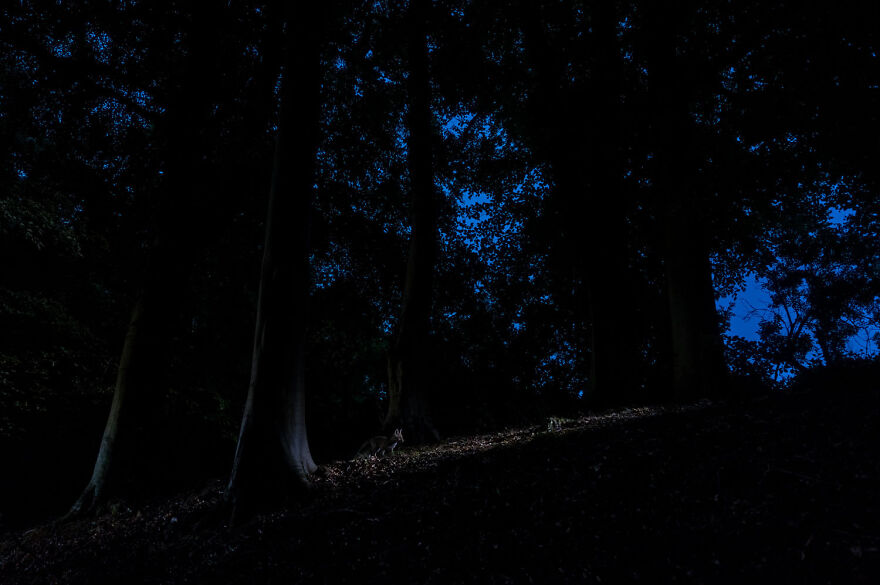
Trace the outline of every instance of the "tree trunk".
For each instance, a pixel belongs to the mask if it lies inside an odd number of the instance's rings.
[[[388,354],[389,404],[384,426],[388,428],[403,427],[408,440],[419,442],[440,438],[430,418],[429,398],[432,393],[433,368],[430,357],[429,338],[437,232],[437,212],[434,194],[433,161],[432,153],[431,94],[428,64],[426,22],[429,3],[425,0],[411,0],[408,16],[408,41],[409,75],[408,80],[409,122],[408,157],[412,197],[412,219],[411,238],[400,318],[395,336]]]
[[[667,216],[665,229],[666,235],[666,263],[667,291],[669,298],[673,352],[673,383],[676,399],[683,401],[705,396],[717,395],[723,393],[726,375],[726,369],[715,301],[710,262],[700,229],[684,210],[680,209],[677,213]]]
[[[196,218],[204,173],[201,163],[201,127],[211,91],[214,32],[218,22],[215,15],[197,13],[193,18],[199,23],[193,26],[188,37],[190,52],[176,93],[157,133],[165,138],[168,148],[166,186],[158,195],[154,230],[156,234],[151,245],[138,298],[133,309],[118,367],[113,399],[91,478],[83,492],[65,517],[70,518],[91,513],[115,493],[119,493],[122,476],[132,481],[135,468],[144,468],[135,450],[140,441],[139,428],[151,427],[155,420],[163,373],[167,368],[168,346],[181,309],[181,291],[189,275],[193,254],[201,232]],[[146,477],[155,470],[143,470]]]
[[[117,449],[122,409],[128,405],[128,396],[131,387],[138,383],[138,376],[133,371],[134,358],[138,353],[136,346],[139,339],[142,322],[144,303],[142,297],[135,304],[124,343],[117,372],[114,395],[91,478],[84,490],[64,518],[72,518],[91,512],[95,507],[105,501],[111,476],[112,464]]]
[[[658,4],[647,13],[650,28],[650,90],[653,95],[654,188],[658,207],[657,214],[663,224],[664,242],[664,257],[670,313],[673,357],[673,383],[675,395],[679,401],[721,393],[726,383],[727,374],[714,296],[706,235],[704,229],[706,212],[688,179],[698,172],[692,149],[693,128],[688,109],[688,93],[696,82],[688,74],[684,57],[676,56],[676,32],[690,15],[687,5],[678,6],[678,10]]]
[[[310,452],[305,424],[305,368],[306,314],[310,276],[308,235],[320,111],[320,87],[321,75],[317,9],[300,3],[296,8],[288,6],[288,26],[281,110],[268,208],[259,293],[251,377],[240,433],[226,496],[233,520],[281,504],[293,493],[310,485],[309,475],[317,469]]]

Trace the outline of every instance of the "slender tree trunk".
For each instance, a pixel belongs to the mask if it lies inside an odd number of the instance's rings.
[[[650,61],[650,90],[653,96],[654,187],[659,208],[658,216],[663,223],[664,241],[664,258],[670,311],[673,360],[673,384],[676,398],[683,401],[724,391],[727,374],[716,310],[706,235],[703,228],[705,210],[701,208],[699,198],[687,178],[698,172],[696,166],[691,162],[693,129],[688,110],[688,93],[695,80],[688,75],[684,58],[676,56],[676,32],[691,12],[685,3],[671,6],[657,4],[647,14],[651,30]]]
[[[430,358],[429,338],[437,232],[437,212],[434,191],[431,110],[431,94],[428,63],[426,26],[427,10],[430,4],[427,0],[411,0],[408,17],[408,40],[409,76],[407,85],[409,98],[409,128],[408,151],[412,198],[412,219],[411,238],[400,318],[395,336],[388,354],[389,406],[384,427],[389,428],[402,426],[409,439],[418,442],[440,438],[430,418],[429,398],[432,393],[433,365]]]
[[[200,233],[196,216],[199,205],[198,198],[204,173],[201,164],[200,122],[203,118],[211,89],[213,33],[217,24],[216,15],[197,13],[193,19],[198,21],[189,34],[190,53],[178,89],[159,130],[165,138],[168,147],[166,187],[159,195],[154,228],[156,234],[150,248],[140,292],[132,312],[118,368],[114,394],[92,475],[85,489],[67,514],[68,518],[91,513],[119,489],[123,475],[131,476],[135,467],[143,467],[142,462],[135,459],[139,427],[151,426],[150,416],[156,416],[163,371],[167,369],[168,346],[181,306],[181,291],[188,277],[193,254]]]
[[[316,16],[319,10],[306,3],[288,7],[288,26],[281,110],[268,208],[259,293],[250,385],[226,497],[233,520],[281,504],[293,493],[310,485],[309,475],[317,469],[310,452],[305,424],[305,354],[307,305],[310,274],[308,236],[320,111],[320,19]]]
[[[139,339],[143,313],[144,299],[140,298],[135,304],[124,343],[117,372],[114,395],[91,478],[83,492],[68,513],[66,517],[75,517],[88,512],[105,500],[110,482],[110,473],[117,448],[122,408],[128,404],[128,397],[131,387],[138,383],[138,376],[133,373],[133,361],[138,352],[136,348]]]

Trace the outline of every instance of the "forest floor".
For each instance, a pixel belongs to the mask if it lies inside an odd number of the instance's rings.
[[[99,518],[0,534],[0,583],[362,583],[668,583],[880,583],[880,392],[838,390],[834,393],[782,394],[741,403],[702,403],[680,408],[631,409],[564,421],[561,430],[548,431],[545,425],[450,440],[431,448],[405,449],[386,459],[337,462],[321,468],[313,495],[282,512],[263,516],[235,528],[197,522],[220,501],[221,483],[132,511],[122,506]]]

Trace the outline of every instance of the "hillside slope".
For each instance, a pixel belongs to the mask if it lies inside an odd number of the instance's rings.
[[[310,499],[233,529],[201,522],[219,501],[221,484],[135,511],[121,508],[98,519],[0,535],[0,583],[21,583],[545,583],[549,582],[874,583],[880,581],[880,467],[879,392],[841,391],[837,393],[782,395],[741,405],[704,403],[681,409],[635,409],[568,421],[556,432],[537,427],[453,440],[432,448],[405,450],[388,459],[339,462],[323,466]]]

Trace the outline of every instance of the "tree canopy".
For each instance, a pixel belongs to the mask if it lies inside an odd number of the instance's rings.
[[[289,7],[283,2],[13,2],[0,11],[0,439],[30,479],[1,480],[12,493],[45,492],[43,514],[59,514],[88,482],[113,395],[132,387],[121,419],[114,492],[132,495],[228,474],[261,342],[279,355],[265,374],[271,382],[303,387],[305,461],[350,457],[363,438],[383,428],[425,440],[578,410],[735,395],[747,388],[776,389],[814,369],[876,359],[880,321],[880,175],[880,69],[876,7],[861,3],[681,1],[668,6],[645,1],[392,0]],[[766,286],[771,304],[758,308],[759,335],[748,339],[729,333],[731,315],[720,302],[756,278]],[[291,325],[303,338],[261,337],[262,326]],[[271,200],[307,202],[272,219]],[[130,368],[125,357],[135,322],[141,324]],[[265,313],[267,289],[280,299]],[[47,488],[47,480],[64,475],[63,486]],[[287,414],[291,401],[280,399],[272,404]]]

